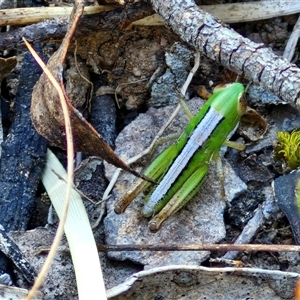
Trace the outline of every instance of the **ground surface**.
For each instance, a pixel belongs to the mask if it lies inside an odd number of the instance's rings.
[[[77,54],[86,66],[94,86],[94,93],[90,121],[113,146],[117,135],[116,150],[121,157],[128,158],[136,154],[149,144],[163,122],[173,110],[172,106],[160,109],[149,108],[174,104],[177,100],[174,88],[182,85],[193,64],[193,51],[174,34],[164,27],[135,27],[128,30],[110,30],[89,32],[77,39]],[[112,211],[113,201],[127,189],[132,179],[128,174],[123,174],[108,204],[105,219],[94,232],[97,243],[123,244],[134,243],[140,244],[187,243],[233,243],[271,193],[270,185],[273,179],[279,177],[272,155],[277,130],[291,130],[300,126],[296,110],[286,105],[258,105],[252,98],[251,105],[267,120],[269,131],[263,139],[257,142],[247,142],[249,149],[241,154],[231,149],[225,156],[230,165],[224,164],[227,173],[234,172],[245,182],[237,184],[241,180],[233,176],[234,187],[238,186],[238,193],[227,206],[220,197],[203,190],[199,194],[200,200],[192,202],[170,221],[168,226],[156,235],[148,233],[147,222],[139,213],[140,199],[131,208],[132,215],[116,216]],[[202,291],[202,299],[230,299],[292,299],[296,275],[291,273],[273,273],[241,272],[240,276],[226,276],[219,273],[212,275],[206,270],[179,270],[142,275],[141,286],[135,286],[136,292],[132,291],[127,295],[128,299],[144,299],[138,291],[151,286],[146,295],[155,299],[195,299],[199,294],[199,284]],[[172,252],[133,252],[100,254],[107,288],[111,288],[123,282],[129,276],[145,269],[150,270],[159,266],[174,265],[196,265],[220,267],[225,265],[209,262],[210,258],[222,257],[225,253],[215,252],[188,253]],[[51,243],[56,221],[46,229],[37,228],[47,224],[48,199],[41,204],[43,188],[39,185],[35,206],[29,209],[30,214],[19,230],[34,229],[27,233],[10,233],[28,260],[37,271],[45,257],[34,255],[34,249]],[[263,43],[277,54],[282,54],[296,19],[296,15],[263,21],[236,24],[232,27],[243,35],[256,42]],[[47,299],[68,299],[76,297],[76,286],[69,253],[61,252],[57,256],[54,267],[43,289]],[[2,82],[2,118],[5,141],[13,125],[17,97],[24,88],[20,75],[25,65],[23,59],[23,49],[15,49],[8,54],[17,56],[19,64]],[[274,212],[264,220],[251,240],[254,244],[294,244],[294,237],[287,218],[281,210],[272,208]],[[245,266],[260,269],[300,273],[298,254],[271,252],[258,253],[246,252],[238,256]],[[190,98],[197,96],[200,84],[206,87],[235,80],[235,75],[202,56],[201,64],[188,90]],[[86,165],[87,171],[78,172],[76,183],[81,190],[95,200],[99,200],[107,182],[103,174],[103,165]],[[92,224],[101,212],[101,206],[85,201]],[[58,47],[59,41],[39,45],[48,56]],[[220,187],[217,176],[210,175],[207,184],[215,193]],[[179,132],[186,120],[182,115],[169,130]],[[115,107],[115,96],[108,96],[105,91],[116,91],[120,108]],[[65,161],[65,153],[55,148],[56,153]],[[198,109],[197,100],[193,100],[194,112]],[[296,48],[295,59],[297,65],[299,52]],[[19,279],[18,284],[23,287],[28,286]],[[234,141],[241,136],[237,133],[233,136]],[[145,161],[135,167],[140,169]],[[69,51],[74,54],[75,45]],[[132,123],[120,133],[134,118]],[[99,125],[99,119],[105,120]],[[107,170],[108,178],[111,171]],[[155,78],[150,80],[155,72]]]

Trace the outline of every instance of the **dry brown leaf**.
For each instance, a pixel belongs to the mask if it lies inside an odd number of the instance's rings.
[[[256,141],[263,138],[268,128],[268,126],[266,120],[255,110],[249,107],[247,107],[247,111],[246,112],[241,118],[239,129],[239,132],[242,136],[251,141]]]
[[[75,151],[83,152],[90,155],[98,156],[117,167],[127,171],[139,177],[149,180],[149,179],[138,173],[130,167],[118,157],[104,139],[85,119],[80,112],[73,107],[66,94],[63,84],[63,71],[68,47],[76,29],[76,26],[83,12],[84,5],[80,5],[83,7],[78,7],[75,13],[73,12],[70,19],[69,29],[60,47],[51,57],[48,62],[47,66],[50,71],[56,80],[60,83],[61,87],[64,92],[66,101],[69,109],[69,114],[71,120]],[[32,120],[36,130],[43,136],[57,146],[66,150],[66,137],[64,123],[64,117],[60,101],[57,92],[54,88],[48,77],[43,73],[34,88],[32,96],[31,111]]]
[[[15,56],[4,59],[6,58],[0,58],[0,84],[2,80],[2,79],[6,77],[11,71],[15,66],[17,64],[17,60]]]

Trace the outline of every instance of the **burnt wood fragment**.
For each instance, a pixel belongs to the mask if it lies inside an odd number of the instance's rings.
[[[19,89],[15,99],[14,116],[13,122],[6,139],[2,146],[2,155],[0,165],[0,217],[1,223],[6,231],[19,230],[26,230],[34,208],[34,199],[45,161],[47,141],[37,133],[32,124],[30,113],[31,96],[33,87],[41,74],[41,70],[28,51],[24,57],[23,65],[20,74]]]

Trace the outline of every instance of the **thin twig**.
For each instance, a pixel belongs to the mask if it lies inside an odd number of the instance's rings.
[[[47,67],[38,56],[28,42],[24,39],[25,44],[29,49],[32,54],[47,75],[57,91],[60,99],[64,114],[65,119],[65,123],[67,144],[68,166],[68,171],[66,193],[65,204],[64,209],[64,213],[59,224],[55,238],[51,247],[51,250],[35,282],[26,299],[28,300],[32,299],[44,281],[53,260],[62,236],[63,235],[64,223],[67,215],[68,205],[72,188],[72,182],[74,172],[73,159],[74,153],[73,144],[73,140],[71,124],[67,105],[65,100],[64,95],[59,84],[55,79]]]
[[[142,79],[130,82],[120,83],[116,88],[114,94],[116,103],[118,107],[119,110],[120,108],[120,107],[118,99],[117,94],[120,93],[123,87],[128,85],[133,84],[140,82],[142,82],[148,80],[147,78],[144,78]]]
[[[134,163],[142,157],[150,153],[157,143],[159,139],[168,127],[179,112],[181,108],[181,104],[178,104],[176,108],[165,124],[162,127],[153,140],[149,147],[136,156],[128,160],[127,163],[130,164]],[[200,64],[200,54],[197,50],[197,52],[195,52],[195,60],[194,65],[189,74],[184,84],[180,90],[181,94],[185,96],[188,87],[194,75],[198,69]]]
[[[85,199],[89,201],[95,205],[97,205],[101,204],[104,200],[97,201],[97,202],[92,199],[86,195],[76,187],[74,183],[72,181],[72,188]],[[53,169],[50,165],[49,167],[54,174],[59,178],[57,179],[64,181],[66,184],[67,182],[68,181],[64,178]]]
[[[77,53],[78,44],[77,46],[77,40],[75,40],[74,58],[77,71],[82,78],[83,79],[89,84],[91,88],[90,91],[89,96],[87,102],[87,106],[89,114],[91,111],[91,105],[92,97],[94,90],[94,84],[87,78],[82,74],[78,66]]]
[[[285,245],[247,244],[190,244],[186,245],[97,245],[98,251],[104,252],[114,251],[244,251],[251,252],[255,251],[276,252],[300,252],[300,246],[294,245]]]

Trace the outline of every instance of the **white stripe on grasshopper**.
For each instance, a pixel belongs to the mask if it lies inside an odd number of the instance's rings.
[[[163,198],[177,179],[189,161],[195,153],[204,143],[210,136],[224,116],[217,111],[212,107],[210,107],[200,123],[197,126],[190,137],[187,143],[166,174],[162,180],[156,188],[150,197],[148,201],[144,206],[142,212],[144,216],[151,216],[155,213],[154,210],[155,205]]]

